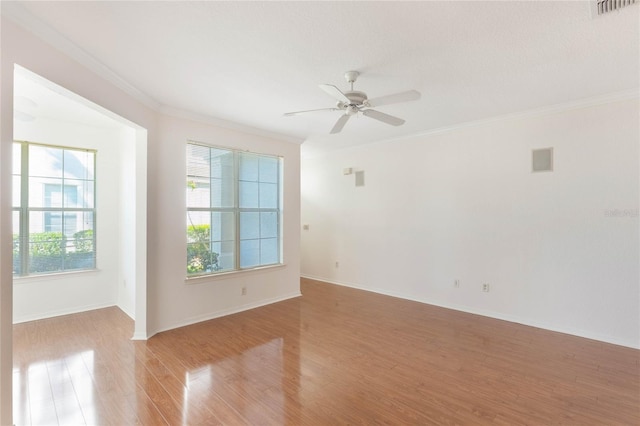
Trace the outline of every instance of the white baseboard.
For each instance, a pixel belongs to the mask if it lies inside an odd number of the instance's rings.
[[[127,308],[120,304],[117,304],[118,308],[122,311],[133,320],[135,321],[135,314],[132,312]]]
[[[85,312],[93,310],[106,308],[116,306],[118,306],[114,303],[107,303],[103,304],[95,304],[57,310],[48,311],[44,312],[40,312],[36,314],[20,316],[14,316],[13,324],[17,324],[27,322],[39,320],[61,316]]]
[[[384,295],[418,302],[458,311],[492,318],[507,321],[524,325],[581,337],[636,349],[640,349],[639,345],[610,336],[583,330],[557,326],[526,318],[522,318],[493,311],[478,309],[462,305],[453,304],[421,298],[417,298],[409,295],[376,288],[370,288],[357,284],[346,282],[341,282],[311,275],[301,274],[301,277],[314,280],[376,293]]]
[[[302,294],[298,291],[296,292],[272,298],[262,300],[242,305],[229,309],[225,309],[209,313],[188,318],[184,320],[169,326],[163,327],[149,334],[148,337],[149,338],[156,334],[178,328],[217,318],[245,311],[278,302],[301,296]]]
[[[146,333],[142,332],[134,332],[133,337],[132,335],[131,340],[143,340],[141,341],[148,340],[148,336]]]

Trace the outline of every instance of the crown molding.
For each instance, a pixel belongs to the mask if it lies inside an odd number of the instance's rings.
[[[294,137],[249,126],[235,122],[197,113],[168,106],[162,105],[159,109],[159,113],[172,117],[185,119],[196,122],[210,125],[251,135],[256,136],[283,141],[300,145],[304,142],[304,138]]]
[[[36,17],[17,2],[1,2],[0,14],[5,17],[78,62],[96,74],[109,82],[157,113],[211,125],[252,135],[285,141],[302,145],[304,139],[289,136],[252,127],[206,115],[183,110],[164,105],[131,84],[107,66],[71,41],[48,24]]]
[[[17,2],[1,2],[1,14],[26,30],[32,33],[45,42],[70,57],[96,74],[153,110],[158,110],[161,105],[157,101],[128,82],[107,66],[71,41],[48,24],[36,17],[24,8],[24,6]]]
[[[178,109],[160,103],[128,82],[107,66],[61,34],[49,25],[29,12],[18,2],[8,1],[0,2],[0,14],[4,16],[64,53],[123,91],[153,110],[166,115],[212,125],[257,136],[270,138],[300,144],[306,139],[281,134],[198,113]],[[640,98],[640,90],[634,89],[597,96],[494,117],[432,129],[403,136],[368,142],[367,144],[375,144],[408,139],[449,132],[466,128],[481,126],[496,122],[550,114],[609,103]],[[337,150],[339,151],[359,148],[362,144]],[[304,157],[308,159],[322,153]]]

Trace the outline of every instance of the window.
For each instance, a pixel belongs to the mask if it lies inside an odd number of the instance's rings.
[[[25,142],[13,142],[13,274],[19,276],[77,270],[94,269],[96,265],[95,246],[95,151],[49,146]]]
[[[187,275],[191,276],[246,269],[281,263],[281,180],[282,158],[188,143],[187,148]]]

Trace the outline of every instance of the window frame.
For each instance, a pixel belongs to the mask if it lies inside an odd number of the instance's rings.
[[[20,173],[16,174],[12,169],[12,176],[19,176],[20,186],[20,207],[14,206],[12,200],[12,213],[17,213],[19,222],[18,233],[18,241],[20,257],[19,272],[13,272],[14,279],[20,279],[32,277],[45,277],[51,275],[85,272],[97,270],[97,191],[97,150],[86,148],[73,147],[20,140],[14,140],[12,144],[12,150],[16,145],[20,145]],[[30,178],[35,177],[30,175],[29,168],[29,146],[36,146],[61,150],[63,158],[65,151],[87,152],[93,154],[93,180],[65,178],[63,167],[61,181],[61,196],[64,201],[66,188],[65,179],[80,180],[93,183],[92,199],[91,203],[93,207],[64,207],[63,201],[61,207],[44,206],[38,207],[31,207],[29,203],[30,189]],[[30,219],[31,213],[55,213],[60,214],[62,239],[61,250],[63,255],[62,268],[50,271],[30,272],[31,253],[29,248],[31,240],[30,225]],[[80,268],[65,268],[64,256],[67,252],[66,237],[64,230],[64,218],[68,213],[92,214],[91,243],[93,248],[92,257],[92,266]],[[44,216],[43,218],[43,227],[46,226]]]
[[[188,200],[185,196],[185,204],[187,217],[185,234],[187,243],[185,270],[189,261],[188,255],[189,239],[188,233],[191,226],[197,226],[190,223],[189,212],[208,212],[210,216],[214,213],[232,213],[234,222],[233,257],[233,268],[191,273],[185,271],[187,281],[245,272],[260,269],[278,267],[284,265],[283,234],[283,183],[284,157],[273,154],[266,154],[205,143],[191,140],[187,140],[185,151],[188,151],[190,145],[205,148],[209,150],[221,150],[230,152],[233,156],[232,164],[233,168],[231,185],[233,197],[233,207],[211,207],[211,194],[209,194],[209,207],[189,207]],[[240,157],[247,154],[262,158],[276,159],[278,167],[277,174],[277,200],[275,208],[255,207],[240,207]],[[277,229],[276,233],[277,245],[277,258],[276,262],[242,267],[241,246],[241,213],[277,213]],[[187,157],[185,163],[186,169],[187,189],[196,176],[189,174],[189,158]],[[213,245],[212,234],[210,230],[209,243]],[[211,174],[209,178],[209,187],[211,191]],[[258,240],[266,239],[258,237]]]

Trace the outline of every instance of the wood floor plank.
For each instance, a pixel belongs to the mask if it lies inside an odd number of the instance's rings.
[[[162,333],[146,341],[130,341],[134,323],[116,307],[14,325],[14,408],[16,425],[36,424],[175,425],[324,425],[347,424],[439,425],[448,424],[475,425],[633,425],[640,424],[640,351],[632,349],[316,281],[301,279],[302,297]]]

